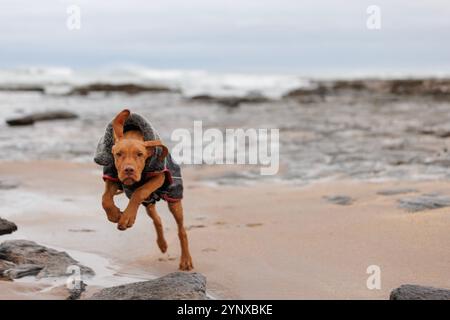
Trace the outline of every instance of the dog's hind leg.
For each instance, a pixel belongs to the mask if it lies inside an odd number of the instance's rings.
[[[168,206],[176,221],[178,228],[178,234],[180,242],[181,248],[181,255],[179,269],[181,270],[188,271],[193,269],[193,265],[189,250],[187,234],[183,224],[183,210],[182,205],[180,200],[176,202],[168,202]]]
[[[146,211],[149,216],[153,221],[156,230],[157,236],[157,242],[159,249],[160,247],[161,252],[165,253],[167,250],[167,243],[164,237],[163,227],[162,224],[161,219],[156,210],[156,208],[155,204],[150,204],[146,207]]]

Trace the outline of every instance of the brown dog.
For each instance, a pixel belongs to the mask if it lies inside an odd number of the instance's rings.
[[[115,168],[117,172],[118,179],[105,179],[105,191],[102,198],[102,205],[110,221],[118,224],[118,229],[123,230],[132,227],[135,221],[139,206],[160,189],[162,188],[165,183],[167,178],[164,172],[152,172],[149,178],[149,174],[143,174],[147,159],[153,156],[157,147],[161,148],[162,152],[158,157],[158,161],[163,161],[168,154],[168,149],[158,140],[144,141],[143,133],[138,130],[131,130],[124,132],[124,125],[126,120],[130,115],[130,110],[122,110],[114,119],[112,123],[114,138],[114,144],[112,148]],[[188,241],[186,231],[183,224],[183,211],[181,199],[171,199],[168,201],[168,208],[175,218],[178,228],[178,234],[181,246],[181,256],[179,268],[187,271],[193,269],[193,265],[188,246]],[[160,217],[155,208],[155,202],[146,204],[147,214],[152,218],[157,234],[157,243],[160,249],[164,253],[167,249],[167,244],[163,233],[163,229]],[[130,196],[130,200],[126,209],[122,212],[115,204],[113,199],[115,195],[120,194],[122,189],[131,187],[136,186]]]

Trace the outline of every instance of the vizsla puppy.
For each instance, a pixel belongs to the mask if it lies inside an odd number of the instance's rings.
[[[183,210],[181,201],[182,195],[182,182],[179,166],[172,160],[167,148],[159,139],[153,128],[143,118],[136,114],[130,114],[130,110],[123,110],[117,115],[107,129],[105,136],[100,142],[97,152],[102,148],[109,151],[112,156],[110,163],[104,159],[98,160],[99,156],[94,160],[98,163],[104,165],[104,173],[105,189],[102,199],[102,205],[110,222],[118,223],[118,230],[125,230],[132,227],[135,221],[138,209],[141,204],[145,206],[148,215],[153,221],[156,230],[158,246],[163,253],[167,251],[167,246],[160,217],[156,211],[155,202],[161,199],[167,201],[169,209],[176,221],[178,228],[178,234],[181,246],[181,256],[179,268],[187,271],[193,269],[193,265],[189,250],[187,235],[183,223]],[[114,196],[124,191],[130,200],[123,213],[114,203]],[[107,145],[108,128],[113,136],[110,143],[112,147]],[[145,139],[149,132],[152,136],[153,140]]]

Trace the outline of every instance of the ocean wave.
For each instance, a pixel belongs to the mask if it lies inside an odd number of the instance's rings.
[[[5,88],[31,86],[42,87],[45,92],[61,92],[60,88],[69,91],[76,86],[98,83],[107,84],[127,84],[163,86],[182,91],[185,96],[193,96],[203,94],[218,96],[244,96],[250,93],[259,93],[270,98],[278,98],[294,88],[305,87],[309,85],[309,80],[294,75],[274,74],[217,73],[200,70],[181,70],[173,69],[165,70],[148,68],[136,66],[124,66],[113,68],[102,68],[94,70],[75,70],[64,67],[31,67],[0,70],[0,86]]]

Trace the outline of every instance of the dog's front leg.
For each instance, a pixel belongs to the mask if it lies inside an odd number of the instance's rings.
[[[105,182],[105,190],[102,197],[102,206],[106,213],[109,221],[115,223],[119,222],[120,216],[121,216],[121,212],[119,208],[115,205],[113,198],[118,192],[119,188],[119,186],[117,183],[107,180]]]
[[[151,179],[143,185],[135,190],[131,197],[127,207],[124,211],[122,216],[119,221],[118,226],[118,230],[125,230],[128,228],[132,227],[135,221],[138,209],[140,204],[145,200],[155,191],[162,186],[164,181],[165,177],[164,173],[160,173]]]

